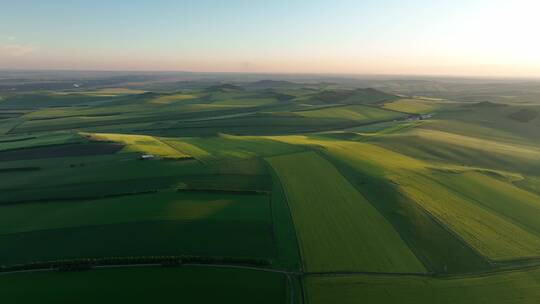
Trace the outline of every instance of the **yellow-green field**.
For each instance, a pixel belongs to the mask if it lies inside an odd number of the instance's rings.
[[[85,133],[83,134],[89,136],[92,140],[101,141],[111,141],[120,143],[126,145],[121,152],[136,152],[150,154],[167,158],[190,158],[191,156],[167,144],[152,136],[142,135],[115,134],[99,133],[89,134]],[[183,144],[182,146],[197,152],[196,148],[190,148],[188,144]]]
[[[192,94],[188,94],[181,93],[177,94],[172,94],[168,95],[160,96],[151,100],[150,99],[150,103],[155,104],[159,104],[163,105],[170,104],[183,101],[197,98],[197,96]]]
[[[13,80],[0,71],[0,298],[6,303],[67,302],[150,302],[154,301],[210,303],[287,303],[294,304],[359,303],[470,304],[540,304],[540,163],[540,86],[522,83],[479,84],[481,80],[459,84],[460,80],[429,80],[351,79],[341,82],[338,78],[273,80],[249,75],[185,73],[131,75],[86,79],[83,73],[67,74],[57,81],[38,79],[19,70],[21,77]]]
[[[423,207],[428,212],[440,220],[479,252],[491,260],[498,261],[535,257],[540,256],[540,238],[517,225],[493,212],[478,205],[475,201],[469,200],[457,193],[443,186],[426,176],[416,174],[398,179],[401,191]]]
[[[296,114],[304,117],[319,118],[331,118],[355,120],[367,121],[380,120],[396,119],[403,116],[402,114],[396,112],[383,110],[379,108],[359,105],[350,105],[346,106],[338,106],[314,110],[293,112]]]
[[[271,103],[275,101],[274,99],[268,98],[248,98],[244,99],[222,100],[214,102],[211,104],[215,106],[232,107],[252,107],[259,106]]]
[[[458,192],[465,197],[473,200],[485,208],[493,211],[503,217],[511,220],[516,224],[540,236],[540,222],[537,215],[540,211],[540,196],[520,188],[511,183],[512,180],[501,180],[499,175],[494,177],[474,171],[457,174],[443,174],[433,173],[436,180],[456,192]]]
[[[313,272],[338,271],[394,272],[406,272],[417,273],[427,271],[392,227],[365,198],[361,196],[339,172],[328,162],[313,152],[270,157],[268,160],[282,182],[290,206],[300,245],[302,257],[306,271]]]
[[[357,170],[383,176],[397,185],[400,192],[409,197],[428,212],[461,237],[467,243],[490,260],[498,261],[536,257],[540,256],[540,237],[515,224],[509,219],[479,205],[474,198],[469,198],[442,185],[435,180],[429,177],[429,164],[371,144],[330,140],[311,139],[303,136],[272,137],[285,142],[322,147],[324,152],[335,158],[343,161]]]
[[[392,110],[406,113],[425,114],[432,113],[445,106],[445,103],[441,101],[437,101],[420,99],[400,99],[390,103],[386,103],[383,108]]]
[[[431,141],[439,142],[450,145],[463,147],[468,149],[483,150],[493,153],[522,158],[525,160],[535,160],[540,159],[540,149],[533,146],[528,146],[510,143],[500,142],[478,138],[477,137],[465,136],[453,133],[426,129],[415,129],[405,134],[428,139]]]
[[[308,277],[306,282],[308,299],[309,304],[339,303],[344,304],[368,303],[389,304],[399,303],[408,304],[426,303],[449,304],[489,303],[508,304],[536,304],[540,298],[540,269],[536,268],[522,271],[504,272],[496,274],[451,278],[437,278],[373,276],[313,277]]]

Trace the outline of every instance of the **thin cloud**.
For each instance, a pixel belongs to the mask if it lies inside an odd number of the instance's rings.
[[[27,55],[32,53],[35,51],[34,47],[29,45],[13,44],[8,44],[4,45],[0,45],[0,55],[5,55],[15,57],[19,57]]]

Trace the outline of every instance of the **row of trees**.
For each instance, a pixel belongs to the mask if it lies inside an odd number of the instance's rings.
[[[49,270],[72,271],[88,270],[98,266],[111,266],[146,265],[153,264],[160,265],[164,267],[172,267],[191,264],[226,265],[237,265],[259,267],[266,267],[270,265],[270,261],[266,259],[254,258],[224,257],[188,256],[133,256],[131,257],[116,257],[94,258],[84,258],[37,262],[8,266],[0,266],[0,272],[28,271],[29,270]]]

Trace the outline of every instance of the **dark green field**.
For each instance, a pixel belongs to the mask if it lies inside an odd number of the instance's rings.
[[[194,303],[198,302],[211,303],[221,302],[230,303],[288,303],[292,295],[289,295],[287,278],[282,274],[238,269],[211,267],[186,267],[179,268],[157,268],[153,267],[104,269],[81,272],[70,272],[60,273],[56,272],[4,275],[0,276],[0,289],[3,299],[7,303],[67,303],[71,302],[82,303],[149,303],[158,300],[162,302],[176,302],[180,296],[182,302]],[[29,292],[28,284],[33,286]]]
[[[244,75],[221,75],[219,80],[201,75],[198,81],[165,81],[161,78],[139,82],[128,80],[84,87],[42,88],[16,86],[16,90],[0,90],[0,296],[8,303],[147,303],[159,298],[161,302],[211,303],[495,303],[540,303],[540,92],[530,84],[450,83],[444,80],[338,79],[295,79],[272,81]],[[507,97],[512,85],[521,93]]]

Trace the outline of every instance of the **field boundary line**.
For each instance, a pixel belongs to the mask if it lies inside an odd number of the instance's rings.
[[[535,265],[531,265],[513,268],[501,269],[492,269],[484,271],[474,272],[470,273],[452,274],[421,273],[395,273],[361,272],[307,272],[303,274],[306,277],[336,277],[359,276],[369,276],[392,277],[417,277],[437,279],[445,279],[449,280],[456,279],[462,279],[483,277],[487,277],[502,274],[509,273],[524,272],[537,269],[540,270],[540,263]]]
[[[264,272],[277,273],[287,275],[293,275],[300,276],[304,275],[303,273],[278,269],[250,266],[241,265],[225,264],[214,264],[192,263],[184,263],[177,266],[165,266],[159,263],[144,263],[140,264],[124,264],[102,265],[95,265],[84,271],[88,271],[102,269],[129,268],[155,267],[162,268],[180,268],[184,266],[189,266],[211,268],[221,268],[240,269],[258,271]],[[61,270],[57,267],[52,268],[20,270],[0,272],[0,275],[7,275],[19,273],[53,272],[71,272],[66,270]]]

